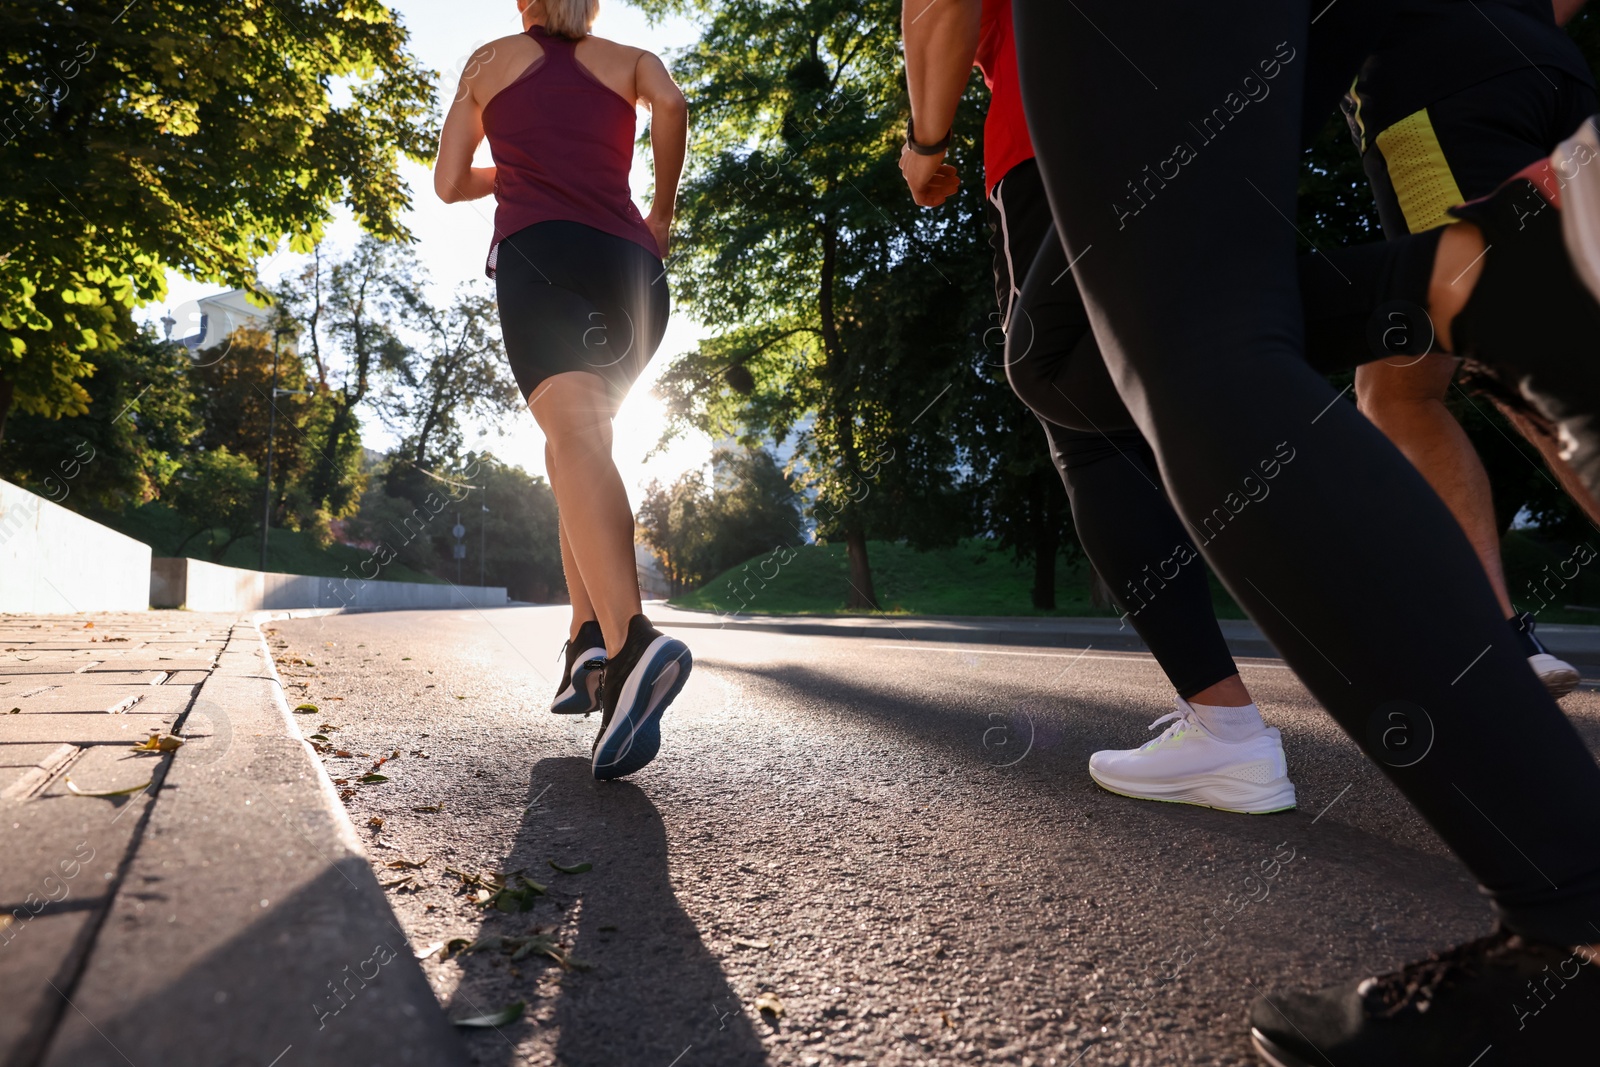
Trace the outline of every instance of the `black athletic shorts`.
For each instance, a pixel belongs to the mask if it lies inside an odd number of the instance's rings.
[[[499,244],[495,281],[504,344],[511,367],[525,401],[546,377],[581,370],[601,376],[618,405],[660,344],[670,313],[669,289],[662,261],[635,242],[574,222],[548,220],[515,232]]]
[[[1594,87],[1557,67],[1525,67],[1487,79],[1441,99],[1377,131],[1363,130],[1366,147],[1363,161],[1387,238],[1422,232],[1455,221],[1446,213],[1448,207],[1489,194],[1511,175],[1547,155],[1597,109]]]

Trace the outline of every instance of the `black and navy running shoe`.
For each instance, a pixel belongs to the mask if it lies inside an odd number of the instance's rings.
[[[630,620],[627,639],[622,649],[607,663],[602,693],[603,721],[592,750],[592,766],[595,779],[606,780],[622,777],[642,768],[657,756],[660,740],[659,719],[687,681],[693,660],[685,643],[662,634],[641,613]]]
[[[1517,1067],[1581,1063],[1593,1050],[1595,1016],[1600,1010],[1600,968],[1578,949],[1526,940],[1505,930],[1405,966],[1401,970],[1313,993],[1281,993],[1259,997],[1250,1007],[1251,1038],[1257,1054],[1272,1067],[1418,1067],[1444,1064]]]
[[[551,706],[551,712],[558,714],[588,714],[601,708],[600,692],[602,676],[606,663],[606,650],[600,627],[596,621],[591,620],[582,624],[576,637],[568,641],[563,649],[565,662],[562,680]]]
[[[1485,242],[1482,274],[1451,328],[1454,353],[1464,358],[1463,381],[1489,395],[1557,444],[1560,456],[1595,503],[1600,503],[1600,328],[1600,132],[1593,117],[1548,157],[1516,174],[1488,196],[1451,209],[1452,215],[1478,225]]]

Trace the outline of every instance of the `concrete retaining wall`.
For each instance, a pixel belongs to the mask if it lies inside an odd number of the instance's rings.
[[[196,611],[241,611],[304,608],[449,608],[502,606],[509,602],[505,588],[330,578],[262,572],[222,566],[194,559],[158,558],[150,563],[149,606],[160,608],[185,608]]]
[[[58,613],[84,611],[144,610],[148,605],[152,553],[149,547],[13,484],[0,479],[0,612]]]

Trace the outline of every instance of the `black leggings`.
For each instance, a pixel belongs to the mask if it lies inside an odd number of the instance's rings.
[[[1155,451],[1164,482],[1214,569],[1324,706],[1381,767],[1484,886],[1504,922],[1526,936],[1559,943],[1594,942],[1600,905],[1600,769],[1525,660],[1465,536],[1439,499],[1400,453],[1306,362],[1293,226],[1303,112],[1326,115],[1387,21],[1389,3],[1342,0],[1328,16],[1369,36],[1309,55],[1307,0],[1168,3],[1153,26],[1145,8],[1118,0],[1016,0],[1014,6],[1025,107],[1055,219],[1116,390]],[[1204,140],[1189,125],[1244,97],[1240,85],[1276,55],[1281,65],[1269,96],[1248,102]],[[1130,217],[1128,183],[1179,156],[1178,171]],[[1331,70],[1312,61],[1330,53],[1349,65]]]
[[[1041,418],[1051,455],[1070,500],[1073,521],[1084,552],[1107,583],[1125,617],[1148,646],[1179,695],[1186,699],[1238,672],[1214,614],[1206,568],[1160,484],[1153,453],[1124,410],[1115,429],[1071,428],[1040,413],[1041,406],[1066,401],[1047,375],[1066,372],[1077,361],[1093,361],[1099,381],[1091,384],[1101,406],[1121,407],[1092,336],[1071,275],[1030,300],[1019,297],[1017,272],[1060,249],[1036,164],[1031,159],[1012,168],[995,187],[988,204],[998,301],[1003,328],[1027,341],[1008,352],[1008,375],[1018,375],[1009,358],[1024,353],[1022,368],[1045,367],[1043,373],[1027,380],[1046,396],[1029,399],[1020,384],[1013,387]],[[1065,260],[1048,277],[1062,275]]]
[[[619,404],[658,347],[668,322],[670,302],[666,274],[660,259],[635,242],[573,221],[542,221],[514,233],[499,243],[494,276],[503,337],[510,364],[525,401],[542,381],[556,374],[581,370],[602,377],[614,402]]]

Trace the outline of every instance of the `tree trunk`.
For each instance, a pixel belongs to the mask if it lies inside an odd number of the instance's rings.
[[[854,424],[850,409],[844,398],[847,357],[838,331],[833,298],[833,288],[837,266],[838,235],[830,214],[824,218],[821,237],[823,256],[819,279],[818,302],[819,322],[833,394],[831,414],[839,436],[840,457],[848,474],[853,478],[858,470],[854,438]],[[873,586],[865,532],[857,507],[847,504],[843,516],[850,573],[850,591],[846,607],[853,610],[880,610]]]
[[[1032,606],[1038,610],[1054,610],[1056,606],[1056,584],[1057,556],[1059,549],[1059,533],[1046,530],[1035,541],[1034,577],[1031,598]]]
[[[1033,586],[1030,592],[1032,606],[1037,610],[1053,610],[1056,606],[1055,592],[1057,557],[1060,546],[1062,518],[1055,494],[1053,469],[1034,470],[1029,477],[1029,508],[1032,524],[1032,542],[1034,569]]]
[[[850,572],[849,580],[851,589],[847,607],[856,610],[881,610],[874,591],[865,532],[859,528],[852,528],[845,534]]]
[[[6,419],[14,400],[14,384],[12,380],[4,375],[0,375],[0,441],[3,441]]]

